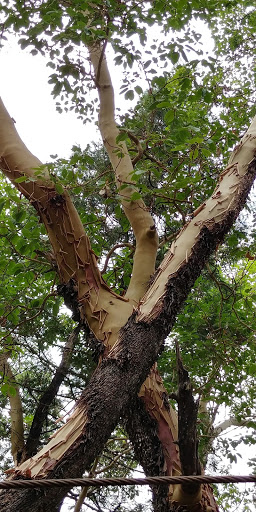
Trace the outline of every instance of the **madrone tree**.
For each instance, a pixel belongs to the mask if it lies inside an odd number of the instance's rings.
[[[171,405],[156,365],[156,360],[184,302],[210,257],[233,226],[246,201],[256,173],[256,121],[245,131],[253,112],[253,91],[255,79],[252,63],[254,43],[255,13],[253,2],[175,1],[69,1],[41,1],[35,2],[2,2],[1,10],[4,36],[13,30],[19,33],[21,47],[33,46],[31,52],[49,56],[50,77],[59,110],[71,108],[85,121],[98,109],[98,124],[105,150],[100,172],[96,170],[102,151],[87,152],[83,158],[77,147],[69,164],[61,161],[46,166],[31,154],[18,135],[14,122],[1,101],[0,114],[0,167],[5,176],[34,209],[45,229],[52,248],[46,253],[38,248],[29,255],[13,236],[3,233],[10,245],[10,257],[15,276],[19,273],[16,259],[25,257],[40,265],[47,264],[59,283],[37,305],[30,303],[37,309],[31,320],[47,311],[47,300],[58,302],[60,295],[71,310],[77,326],[67,340],[60,365],[44,394],[40,398],[25,437],[22,416],[22,399],[11,361],[17,357],[20,336],[24,336],[24,324],[30,329],[27,319],[16,319],[17,307],[2,316],[3,333],[0,364],[11,413],[11,447],[16,469],[10,469],[10,478],[57,478],[82,476],[99,456],[113,431],[121,420],[133,445],[137,460],[148,475],[202,474],[203,468],[198,451],[197,418],[203,411],[207,417],[212,384],[218,368],[195,395],[176,339],[177,387],[171,394],[177,409]],[[98,365],[69,417],[40,449],[40,437],[51,405],[68,371],[78,333],[82,328],[98,359]],[[218,510],[211,486],[183,486],[153,488],[154,511],[192,510],[213,512]],[[59,511],[66,489],[42,490],[1,491],[0,504],[7,511]],[[108,60],[115,66],[122,65],[124,74],[122,91],[126,100],[134,99],[134,91],[142,97],[133,114],[116,119],[113,85]],[[87,233],[94,232],[82,216],[87,207],[97,231],[97,222],[105,222],[102,233],[109,236],[110,246],[102,273]],[[213,56],[203,52],[196,22],[202,19],[215,40],[215,52]],[[84,201],[79,161],[87,168],[85,186],[91,187],[89,197]],[[121,278],[115,275],[115,266],[108,274],[107,265],[115,250]],[[148,84],[148,91],[142,95],[141,75]],[[37,238],[45,246],[45,236],[41,230]],[[7,195],[16,197],[11,186],[7,184]],[[101,243],[103,257],[107,252],[107,241]],[[20,210],[16,216],[17,223],[23,218]],[[92,95],[92,102],[87,101],[87,89]],[[122,271],[122,257],[126,263],[126,272]],[[93,94],[95,89],[98,94],[98,107]],[[80,358],[80,365],[88,363]],[[51,329],[57,335],[56,325]]]

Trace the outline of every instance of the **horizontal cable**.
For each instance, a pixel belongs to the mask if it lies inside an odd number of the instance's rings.
[[[52,479],[24,479],[0,481],[0,489],[36,488],[59,487],[68,487],[70,488],[75,486],[86,487],[91,486],[95,487],[106,486],[157,485],[169,484],[202,483],[250,483],[256,483],[256,475],[240,476],[229,475],[227,476],[213,476],[199,475],[197,476],[164,476],[140,478],[86,478]]]

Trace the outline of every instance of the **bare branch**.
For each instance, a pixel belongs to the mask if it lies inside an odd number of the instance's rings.
[[[135,249],[133,245],[129,243],[119,243],[121,244],[117,244],[111,248],[106,257],[105,263],[103,268],[102,273],[103,274],[106,272],[109,260],[112,255],[118,248],[127,247],[134,251]]]
[[[31,457],[35,454],[38,447],[40,436],[42,432],[43,425],[47,417],[49,410],[49,408],[57,393],[59,388],[68,372],[73,349],[79,333],[81,329],[81,325],[78,325],[69,336],[64,348],[62,358],[60,363],[51,382],[41,397],[37,406],[32,423],[20,461],[22,462]]]
[[[131,131],[120,128],[120,132],[125,132],[133,142],[135,142],[137,149],[138,153],[137,154],[132,160],[132,164],[133,166],[143,157],[144,151],[143,149],[140,141]]]
[[[213,436],[217,436],[222,434],[225,431],[231,427],[244,427],[248,428],[249,427],[252,420],[251,417],[249,420],[243,419],[245,420],[238,420],[238,419],[234,417],[230,417],[219,424],[214,428],[213,432]]]
[[[83,505],[84,501],[86,498],[90,489],[89,487],[83,487],[81,491],[75,506],[74,511],[75,512],[80,512]],[[91,469],[89,473],[89,477],[95,477],[97,465],[98,465],[99,457],[96,457],[96,458]]]

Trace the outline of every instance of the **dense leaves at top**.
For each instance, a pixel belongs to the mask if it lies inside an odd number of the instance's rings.
[[[137,186],[136,199],[143,197],[155,220],[160,236],[158,264],[171,241],[201,203],[212,191],[231,150],[239,141],[255,112],[255,37],[256,13],[253,1],[142,1],[100,0],[92,2],[78,0],[66,1],[11,2],[3,0],[0,7],[2,42],[15,31],[18,35],[20,45],[35,55],[39,52],[45,55],[50,74],[49,79],[58,110],[74,110],[85,122],[96,117],[97,102],[86,47],[96,39],[111,46],[110,58],[122,71],[121,97],[129,103],[124,113],[123,105],[118,121],[121,131],[116,143],[126,140],[135,167],[131,178]],[[224,404],[235,421],[255,429],[255,277],[255,207],[253,197],[250,205],[199,280],[179,316],[174,332],[160,361],[160,366],[168,391],[175,391],[177,382],[173,340],[179,340],[184,364],[189,370],[195,392],[208,407],[198,416],[202,458],[206,460],[215,449],[214,438],[217,434],[213,425]],[[75,325],[58,296],[55,266],[45,231],[34,212],[7,181],[2,177],[0,208],[0,268],[2,285],[0,306],[2,350],[8,352],[16,382],[21,386],[25,428],[28,435],[40,397],[48,387],[57,369],[56,360]],[[66,187],[72,196],[108,284],[121,294],[126,290],[130,279],[135,241],[128,222],[121,209],[110,164],[102,145],[91,144],[85,148],[74,147],[70,160],[56,159],[48,166],[60,192]],[[82,333],[73,349],[70,368],[45,420],[40,443],[44,442],[55,427],[54,422],[62,413],[62,409],[79,395],[95,366],[88,333]],[[1,429],[3,467],[8,466],[8,416],[6,412],[8,394],[17,392],[2,370]],[[128,445],[121,431],[121,441],[113,441],[115,447],[107,447],[100,465],[108,466],[108,460],[118,459],[117,452],[126,450]],[[90,496],[94,507],[111,507],[107,492]],[[110,465],[115,474],[126,474],[135,466],[128,447],[127,467]],[[230,461],[234,460],[234,446],[220,436],[219,442]],[[252,429],[243,438],[246,443],[255,443]],[[232,501],[232,493],[221,496],[226,508]],[[126,510],[123,496],[118,511]],[[204,47],[208,37],[209,48]],[[238,499],[234,491],[234,503]]]

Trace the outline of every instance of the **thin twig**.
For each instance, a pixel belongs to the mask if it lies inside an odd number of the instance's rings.
[[[13,333],[15,332],[17,328],[18,328],[22,325],[27,322],[29,322],[34,319],[38,316],[40,315],[44,308],[44,306],[49,297],[53,296],[57,296],[57,292],[55,291],[50,293],[45,297],[41,306],[39,309],[39,311],[30,317],[25,319],[20,322],[3,337],[1,338],[1,342],[2,342],[6,339]]]
[[[135,249],[135,247],[130,243],[119,243],[121,244],[117,244],[111,248],[106,257],[105,263],[103,268],[102,273],[103,274],[105,273],[108,265],[109,260],[111,256],[118,248],[127,247],[131,249],[133,252]]]

